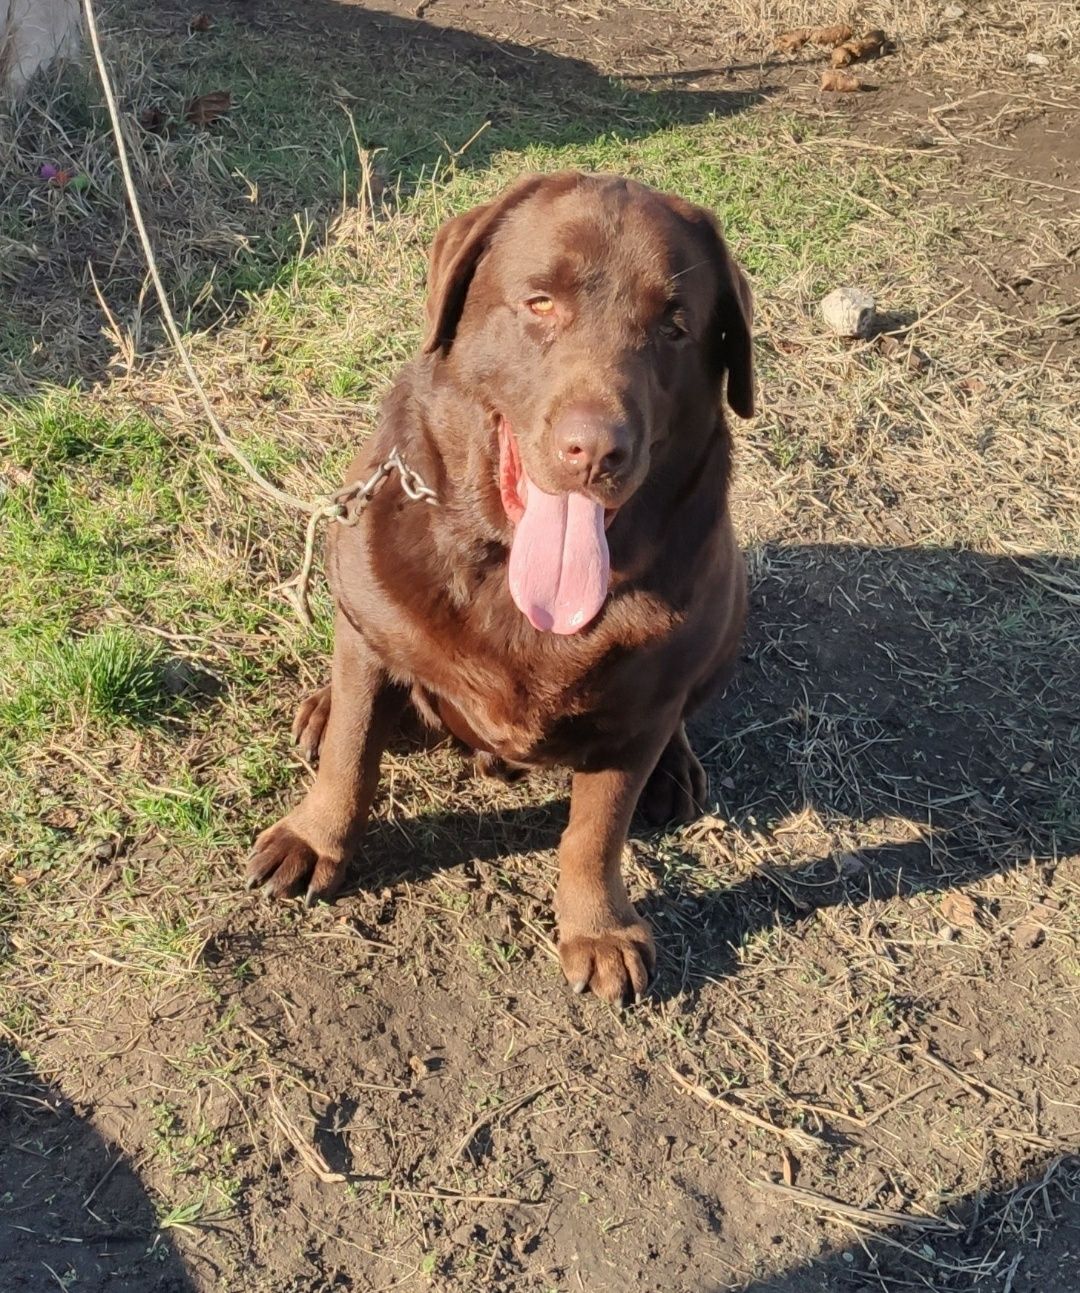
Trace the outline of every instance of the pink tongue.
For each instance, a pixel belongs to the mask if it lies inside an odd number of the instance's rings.
[[[523,472],[524,513],[516,527],[510,553],[509,584],[514,602],[536,629],[569,635],[585,627],[599,613],[608,592],[609,558],[602,506],[577,493],[550,495],[539,490]]]

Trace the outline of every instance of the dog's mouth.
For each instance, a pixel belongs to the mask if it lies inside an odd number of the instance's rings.
[[[582,493],[547,494],[528,477],[511,427],[504,417],[497,417],[499,448],[499,485],[503,509],[514,527],[509,566],[509,583],[513,600],[535,629],[573,635],[595,619],[607,597],[610,569],[606,530],[616,512]]]

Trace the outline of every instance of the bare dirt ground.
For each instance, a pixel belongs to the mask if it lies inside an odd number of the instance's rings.
[[[775,53],[777,31],[844,16],[798,4],[435,3],[373,6],[220,0],[205,41],[189,33],[190,8],[163,2],[105,14],[125,113],[252,77],[229,141],[140,143],[140,176],[172,290],[218,408],[263,468],[306,497],[330,482],[417,328],[423,248],[439,219],[530,165],[582,164],[628,170],[717,201],[758,287],[762,414],[738,436],[737,518],[752,563],[753,607],[741,672],[692,733],[712,775],[712,811],[684,831],[635,837],[627,864],[632,896],[655,924],[662,963],[652,999],[622,1014],[570,995],[557,972],[549,903],[566,787],[558,776],[506,787],[474,779],[448,748],[395,750],[363,866],[332,908],[268,907],[238,885],[244,845],[310,775],[287,746],[291,709],[325,672],[325,633],[301,633],[275,588],[297,566],[299,523],[277,515],[212,451],[180,372],[163,352],[96,107],[58,90],[12,123],[0,288],[11,297],[3,507],[10,589],[4,611],[4,897],[0,906],[0,1246],[5,1290],[422,1290],[1073,1293],[1080,1287],[1080,200],[1080,24],[1067,5],[885,7],[855,15],[888,30],[896,51],[860,70],[876,89],[830,98],[816,88],[828,52]],[[122,631],[157,644],[153,718],[92,671],[64,700],[44,646],[52,620],[73,640]],[[318,141],[336,131],[351,110],[368,192],[345,213],[319,207]],[[822,330],[815,303],[837,281],[873,287],[888,314],[886,335],[849,345]],[[86,168],[111,202],[61,198],[33,185],[46,144]]]

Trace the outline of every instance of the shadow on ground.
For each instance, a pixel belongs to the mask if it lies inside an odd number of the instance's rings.
[[[1080,1252],[1080,1158],[1061,1155],[1047,1161],[1040,1171],[1007,1192],[980,1194],[959,1202],[945,1223],[951,1229],[893,1230],[880,1235],[868,1233],[851,1247],[793,1271],[746,1286],[745,1293],[872,1293],[881,1289],[909,1288],[934,1293],[1042,1293],[1076,1293]]]
[[[1080,849],[1080,722],[1074,598],[1080,583],[1079,563],[1053,557],[1011,559],[946,549],[893,549],[825,544],[755,550],[752,619],[742,669],[727,697],[697,720],[695,742],[708,753],[721,814],[740,827],[753,817],[773,854],[770,876],[760,868],[727,884],[701,886],[702,857],[684,871],[669,867],[649,904],[662,950],[690,937],[697,980],[734,972],[739,940],[781,922],[795,931],[815,908],[951,888],[1035,860],[1050,872],[1059,856]],[[20,1254],[5,1287],[44,1289],[73,1269],[88,1290],[209,1287],[196,1267],[188,1277],[157,1229],[153,1208],[130,1166],[50,1093],[41,1090],[7,1052],[4,1085],[6,1134],[0,1147],[0,1246]],[[903,1287],[973,1293],[1073,1293],[1079,1222],[1080,1164],[1072,1156],[1047,1158],[1033,1177],[1004,1193],[954,1200],[940,1229],[894,1229],[750,1287],[751,1293],[863,1293]],[[565,808],[543,806],[477,817],[474,810],[382,823],[372,834],[361,884],[369,890],[446,867],[554,843]],[[858,872],[844,872],[833,856],[798,855],[789,835],[775,830],[808,808],[824,823],[910,823],[919,839],[864,847]],[[244,948],[224,933],[206,953],[235,964]],[[680,836],[645,840],[638,856],[669,857]],[[679,967],[664,961],[658,991],[677,991]]]
[[[0,1249],[3,1253],[5,1293],[34,1293],[57,1286],[101,1293],[189,1293],[217,1286],[193,1278],[162,1229],[133,1166],[116,1148],[105,1143],[63,1098],[36,1077],[10,1048],[0,1046]],[[880,1234],[867,1233],[850,1247],[786,1273],[745,1286],[745,1293],[870,1293],[877,1289],[905,1287],[941,1293],[999,1293],[1003,1286],[1013,1293],[1076,1293],[1075,1273],[1080,1252],[1080,1158],[1063,1154],[1048,1160],[1030,1179],[1009,1190],[964,1199],[943,1218],[929,1219],[921,1230],[895,1228]]]
[[[122,1152],[105,1142],[62,1095],[42,1081],[11,1048],[0,1043],[0,1249],[5,1293],[38,1293],[49,1288],[105,1290],[115,1293],[189,1293],[195,1289],[134,1169]]]

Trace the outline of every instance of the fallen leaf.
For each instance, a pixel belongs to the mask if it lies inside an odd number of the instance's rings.
[[[43,815],[42,819],[48,826],[58,830],[72,830],[79,825],[81,819],[80,815],[73,807],[61,805],[54,808]]]
[[[1028,65],[1038,67],[1047,67],[1051,64],[1049,57],[1037,51],[1030,51],[1026,56],[1026,61]]]
[[[825,47],[835,46],[851,39],[854,35],[853,28],[847,24],[836,24],[811,30],[808,38],[815,44]]]
[[[409,1066],[415,1076],[419,1078],[425,1077],[431,1072],[431,1067],[426,1060],[416,1055],[411,1055],[408,1060]]]
[[[214,25],[210,13],[202,12],[193,16],[189,23],[189,31],[192,33],[204,33],[210,31]]]
[[[978,377],[967,377],[960,379],[957,383],[957,389],[967,395],[978,395],[984,393],[988,388],[987,383],[982,379]]]
[[[926,372],[930,365],[930,357],[923,351],[907,343],[888,333],[881,333],[876,340],[877,348],[881,354],[888,358],[904,362],[910,371],[918,373]]]
[[[941,916],[955,929],[970,929],[979,928],[981,924],[978,906],[970,895],[957,890],[947,892],[941,903]]]
[[[164,110],[155,105],[149,105],[139,113],[138,122],[143,129],[153,133],[158,133],[162,131],[168,119]]]
[[[260,357],[265,357],[270,351],[273,345],[272,338],[267,335],[263,335],[258,338],[257,347],[258,353]]]
[[[806,351],[807,345],[803,342],[780,336],[774,336],[772,340],[774,347],[780,352],[784,354],[800,354]]]
[[[810,28],[792,29],[775,37],[775,48],[784,53],[796,53],[810,40],[811,32]]]
[[[34,476],[30,471],[12,463],[8,463],[0,467],[0,474],[6,480],[19,487],[28,487],[34,484]]]
[[[186,119],[195,126],[208,127],[230,111],[232,106],[230,90],[212,92],[198,97],[189,102],[186,112]]]
[[[799,1164],[786,1146],[781,1146],[781,1152],[782,1170],[784,1183],[790,1187],[795,1185]]]
[[[851,73],[836,69],[831,69],[823,72],[820,87],[822,91],[847,93],[860,91],[865,88],[864,83]]]
[[[23,873],[15,873],[10,877],[13,884],[19,887],[26,887],[29,883],[29,877]]]
[[[831,60],[834,67],[845,66],[853,62],[880,55],[885,50],[886,38],[884,31],[877,29],[873,29],[858,38],[849,39],[832,49]]]
[[[1031,909],[1011,930],[1011,940],[1015,946],[1023,950],[1034,950],[1044,939],[1048,928],[1058,910],[1058,904],[1045,898],[1033,905]]]

